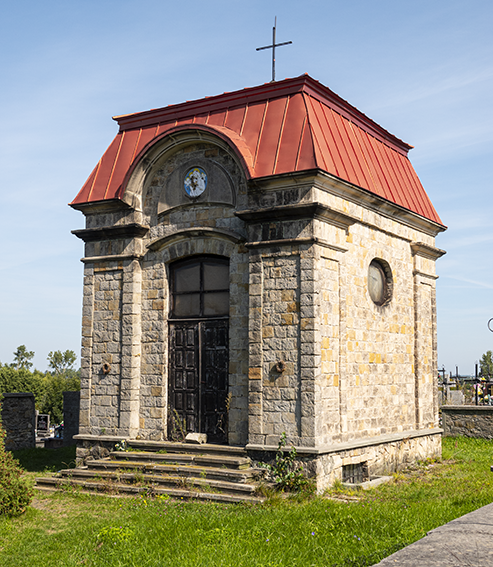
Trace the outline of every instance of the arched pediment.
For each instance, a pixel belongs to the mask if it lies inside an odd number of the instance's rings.
[[[167,131],[161,136],[156,138],[140,152],[134,161],[126,176],[122,200],[136,210],[142,210],[147,189],[152,182],[155,174],[173,155],[197,143],[208,144],[228,154],[239,165],[244,177],[249,177],[252,160],[249,150],[241,136],[223,127],[213,127],[202,125],[184,125]],[[191,157],[191,159],[182,161],[180,165],[168,173],[163,193],[159,197],[158,213],[189,203],[218,204],[235,206],[235,196],[234,185],[225,167],[212,157],[208,159]],[[183,180],[189,170],[195,167],[205,168],[210,184],[210,190],[190,201],[183,190]]]

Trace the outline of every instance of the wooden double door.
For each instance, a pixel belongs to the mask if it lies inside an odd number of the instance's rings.
[[[171,272],[171,316],[169,322],[169,405],[168,436],[172,438],[190,432],[206,433],[210,443],[227,443],[229,346],[229,266],[227,261],[212,257],[199,257],[172,265]]]

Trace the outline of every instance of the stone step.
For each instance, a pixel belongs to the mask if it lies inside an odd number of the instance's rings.
[[[117,460],[113,458],[109,459],[103,459],[88,461],[86,466],[92,471],[102,471],[129,472],[133,470],[145,472],[150,474],[154,473],[162,475],[167,474],[178,476],[182,476],[220,480],[232,482],[247,482],[255,478],[259,473],[258,469],[253,468],[241,469],[234,469],[210,467],[203,467],[195,465],[182,465],[178,463],[162,462],[158,463],[147,461],[134,459],[130,460]]]
[[[103,481],[112,482],[116,484],[142,484],[156,486],[174,486],[178,485],[182,488],[204,487],[213,491],[223,491],[228,493],[249,494],[253,494],[256,489],[256,485],[234,480],[232,481],[198,477],[191,477],[169,474],[148,473],[120,471],[101,471],[96,474],[94,470],[83,468],[69,469],[60,471],[60,478],[71,480],[86,480],[91,479],[97,482]],[[38,479],[41,482],[45,479]]]
[[[173,498],[179,499],[213,501],[231,503],[247,502],[254,503],[261,503],[264,499],[256,495],[244,494],[233,494],[221,492],[208,492],[205,487],[198,487],[195,489],[164,487],[152,487],[140,486],[117,483],[98,482],[72,478],[68,479],[58,477],[38,478],[36,488],[41,491],[46,492],[55,492],[63,487],[75,489],[83,493],[92,493],[96,492],[103,495],[113,496],[124,495],[145,495],[151,497],[155,497],[161,495],[167,495]]]
[[[202,444],[162,441],[136,440],[128,440],[127,444],[130,448],[145,452],[157,452],[159,451],[169,453],[207,454],[210,455],[225,455],[243,457],[248,456],[244,448],[245,447],[228,445]]]
[[[160,462],[168,462],[174,464],[192,464],[197,466],[218,468],[222,467],[232,469],[248,469],[251,463],[249,457],[225,455],[205,454],[197,454],[181,452],[165,453],[159,453],[144,451],[134,451],[118,452],[115,451],[110,454],[110,458],[120,461],[137,461]]]
[[[117,494],[167,494],[179,498],[196,498],[231,502],[242,501],[257,502],[262,500],[256,493],[255,479],[259,471],[251,466],[251,462],[242,448],[225,446],[197,445],[186,443],[171,443],[165,442],[133,441],[127,445],[134,450],[124,451],[112,451],[108,457],[86,461],[85,466],[60,471],[56,477],[38,478],[35,487],[40,490],[53,490],[66,488],[71,486],[83,491]],[[146,450],[137,450],[136,444]]]

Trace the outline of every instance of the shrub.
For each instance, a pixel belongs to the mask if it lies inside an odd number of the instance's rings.
[[[4,441],[5,433],[0,420],[0,515],[17,515],[23,513],[32,500],[33,496],[33,490],[32,483],[23,475],[24,471],[13,457],[10,452],[5,450]]]
[[[274,464],[266,464],[262,465],[269,471],[271,477],[275,484],[277,489],[297,492],[310,488],[310,482],[305,476],[304,471],[302,466],[296,464],[297,454],[294,445],[288,453],[283,450],[286,445],[286,434],[282,432],[279,442]]]

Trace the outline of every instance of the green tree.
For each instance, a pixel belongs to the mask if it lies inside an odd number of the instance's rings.
[[[47,374],[45,377],[45,393],[40,406],[40,413],[44,413],[49,414],[52,423],[61,423],[63,420],[63,391],[76,391],[80,390],[80,380],[78,377],[72,378],[67,378],[60,376],[55,376]]]
[[[17,370],[11,365],[0,367],[0,393],[16,393],[29,392],[34,394],[37,409],[39,409],[44,397],[46,389],[46,385],[45,374],[37,370],[32,372],[26,369]]]
[[[33,365],[31,361],[34,357],[35,354],[34,351],[28,351],[25,345],[20,345],[14,353],[14,360],[12,365],[16,370],[25,369],[29,370]]]
[[[489,350],[482,355],[480,362],[480,372],[481,376],[487,377],[489,376],[493,376],[493,351]]]
[[[76,356],[75,352],[71,350],[67,350],[62,353],[59,349],[58,351],[49,352],[47,359],[49,368],[51,368],[56,376],[66,376],[69,372],[74,370],[73,367],[76,361]]]

